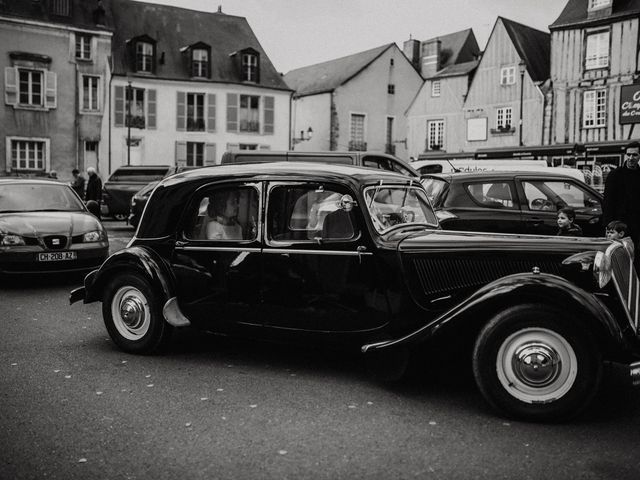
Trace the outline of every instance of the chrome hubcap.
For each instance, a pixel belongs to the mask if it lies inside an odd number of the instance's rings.
[[[134,341],[142,339],[147,333],[149,329],[151,320],[149,304],[145,296],[141,291],[134,287],[129,286],[125,286],[118,289],[113,297],[111,304],[112,319],[115,327],[119,334],[125,339]]]
[[[578,369],[578,361],[573,347],[562,335],[555,331],[542,328],[527,328],[518,331],[507,337],[499,348],[496,360],[496,370],[499,381],[507,392],[514,397],[526,403],[545,403],[554,401],[565,395],[575,383]]]

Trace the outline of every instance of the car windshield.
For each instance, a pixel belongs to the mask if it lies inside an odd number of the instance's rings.
[[[367,209],[378,232],[382,233],[399,225],[425,225],[438,228],[438,222],[423,188],[415,186],[390,186],[380,185],[366,188],[364,192]]]
[[[84,206],[68,185],[60,184],[58,185],[50,184],[22,183],[18,184],[0,185],[0,213],[5,213],[39,211],[84,211]]]
[[[432,177],[422,178],[421,182],[425,189],[428,197],[432,204],[437,204],[437,200],[440,196],[444,190],[448,183],[444,180]]]

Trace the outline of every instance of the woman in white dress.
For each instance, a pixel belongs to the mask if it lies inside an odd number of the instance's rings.
[[[215,192],[209,199],[208,214],[211,220],[208,222],[206,230],[206,238],[212,240],[238,240],[243,239],[243,233],[241,225],[237,221],[239,206],[239,197],[238,192],[229,190]]]

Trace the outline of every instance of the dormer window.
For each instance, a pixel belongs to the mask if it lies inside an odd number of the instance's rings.
[[[146,72],[151,73],[153,70],[153,46],[151,43],[140,41],[136,42],[136,71],[141,72]]]
[[[607,7],[611,6],[611,0],[589,0],[589,4],[588,9],[589,11],[596,10]]]
[[[258,82],[258,58],[257,54],[251,53],[242,53],[242,80],[252,82]]]
[[[205,78],[209,76],[209,55],[208,50],[201,48],[197,48],[192,50],[192,76],[195,77],[205,77]]]

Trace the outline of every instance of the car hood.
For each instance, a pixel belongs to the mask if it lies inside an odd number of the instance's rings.
[[[96,230],[102,230],[101,224],[93,215],[83,212],[20,212],[22,213],[0,214],[0,233],[10,233],[30,237],[47,234],[76,235]]]
[[[589,250],[605,250],[612,243],[604,238],[570,237],[528,235],[493,233],[438,230],[432,230],[406,235],[400,231],[393,235],[399,237],[398,250],[402,252],[421,251],[425,249],[434,250],[454,251],[459,250],[468,253],[473,251],[528,252],[568,253]]]

